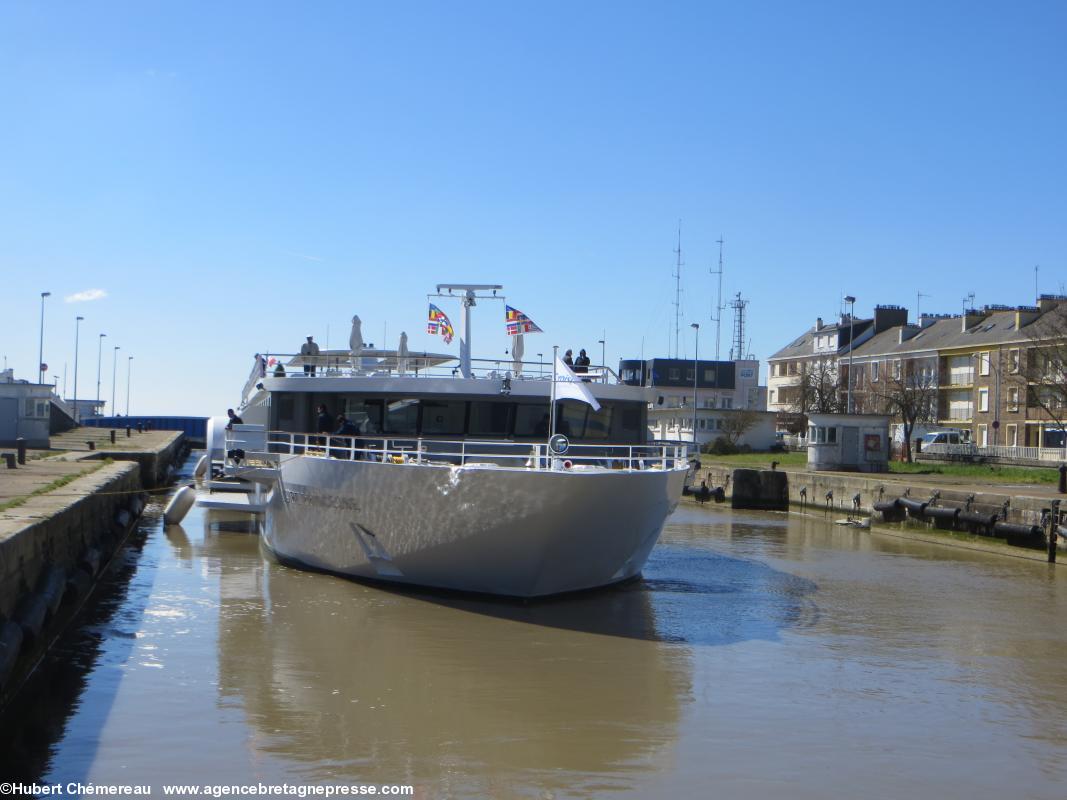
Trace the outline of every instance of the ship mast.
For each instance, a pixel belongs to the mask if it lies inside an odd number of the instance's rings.
[[[477,299],[491,299],[504,300],[503,296],[496,293],[504,288],[500,285],[466,284],[438,284],[436,297],[442,297],[455,296],[454,292],[462,292],[462,304],[460,332],[460,370],[463,378],[472,378],[471,361],[471,318],[470,309],[475,306]],[[490,291],[492,294],[483,294]]]

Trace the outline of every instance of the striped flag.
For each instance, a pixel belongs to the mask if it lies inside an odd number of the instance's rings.
[[[454,330],[446,314],[432,303],[429,306],[427,329],[427,333],[434,335],[441,334],[446,344],[450,344],[454,336]]]
[[[514,336],[529,333],[537,333],[542,331],[526,314],[510,306],[505,305],[506,325],[506,331],[508,336]]]

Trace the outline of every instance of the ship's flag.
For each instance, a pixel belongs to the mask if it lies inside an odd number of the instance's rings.
[[[427,329],[427,333],[434,335],[441,334],[446,344],[450,344],[454,336],[454,330],[446,314],[432,303],[429,306]]]
[[[595,411],[600,411],[600,405],[590,390],[587,383],[579,378],[575,374],[562,360],[557,354],[555,358],[555,380],[554,387],[556,400],[563,399],[571,399],[591,405]]]
[[[527,315],[519,310],[505,304],[506,324],[507,335],[513,336],[529,333],[537,333],[542,331]]]

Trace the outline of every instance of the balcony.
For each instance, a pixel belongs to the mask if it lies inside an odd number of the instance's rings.
[[[948,371],[942,372],[940,377],[939,388],[943,389],[957,387],[966,387],[973,386],[975,373],[974,369],[961,369],[955,368]]]

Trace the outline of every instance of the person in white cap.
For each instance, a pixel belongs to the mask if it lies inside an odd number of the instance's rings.
[[[317,357],[320,351],[318,346],[313,340],[313,336],[307,335],[307,341],[301,347],[300,354],[304,357],[304,374],[316,375],[316,367]]]

